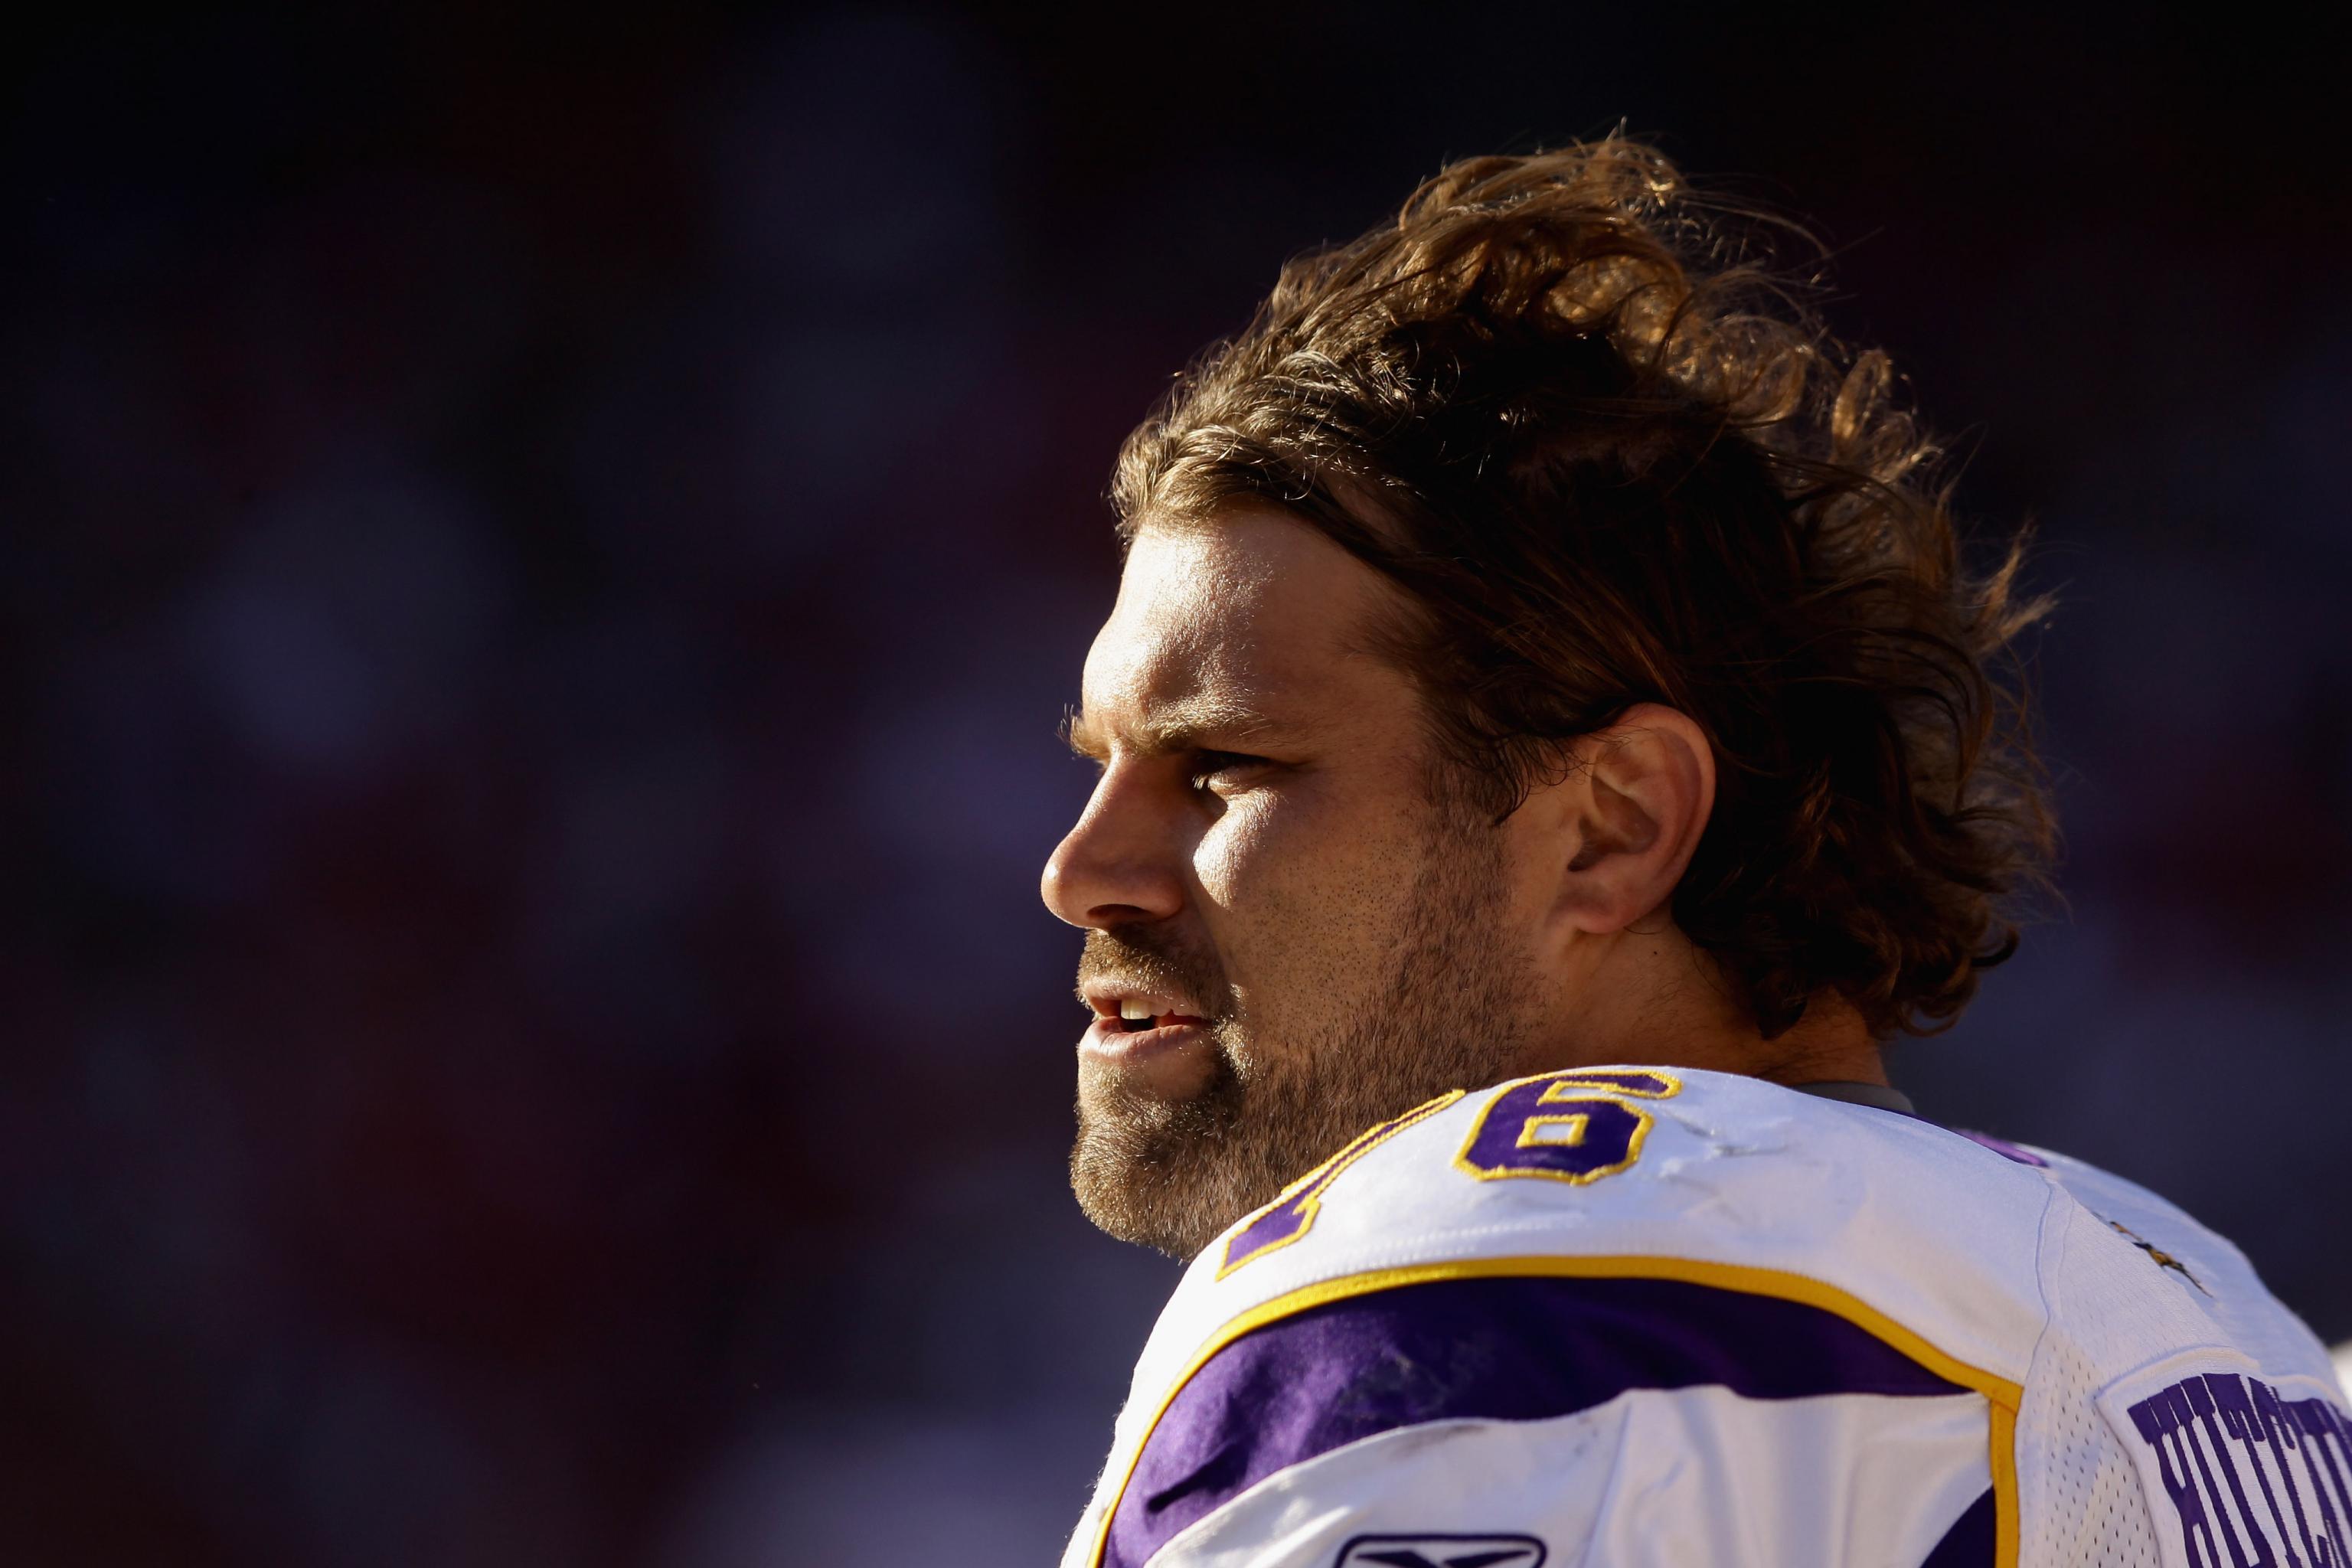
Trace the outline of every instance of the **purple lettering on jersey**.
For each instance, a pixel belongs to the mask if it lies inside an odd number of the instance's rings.
[[[1681,1083],[1667,1074],[1640,1069],[1594,1068],[1555,1073],[1510,1085],[1496,1095],[1482,1111],[1455,1162],[1456,1167],[1484,1181],[1528,1175],[1581,1184],[1629,1168],[1637,1159],[1653,1119],[1648,1111],[1624,1102],[1626,1099],[1665,1099],[1680,1092]]]
[[[2331,1535],[2341,1541],[2352,1534],[2352,1424],[2324,1399],[2286,1402],[2284,1411],[2304,1433],[2306,1462],[2322,1474],[2325,1483],[2318,1488],[2324,1524]],[[2340,1559],[2334,1568],[2347,1568]]]
[[[2193,1568],[2210,1568],[2221,1561],[2212,1536],[2213,1525],[2203,1506],[2204,1488],[2199,1485],[2189,1458],[2194,1446],[2187,1434],[2191,1416],[2182,1386],[2174,1385],[2132,1406],[2129,1414],[2140,1436],[2156,1452],[2161,1486],[2173,1505],[2183,1531],[2186,1553]]]
[[[2259,1380],[2242,1380],[2246,1397],[2244,1417],[2250,1440],[2269,1444],[2284,1463],[2284,1455],[2303,1448],[2299,1425],[2284,1415],[2284,1402],[2275,1388]],[[2284,1530],[2292,1518],[2293,1538],[2302,1545],[2305,1563],[2314,1563],[2318,1557],[2302,1492],[2288,1483],[2274,1492],[2267,1476],[2260,1473],[2264,1500],[2274,1521]]]
[[[2256,1381],[2226,1374],[2207,1377],[2223,1434],[2240,1445],[2277,1444],[2282,1436],[2263,1415],[2263,1394],[2268,1394],[2272,1405],[2276,1405],[2275,1391]],[[2249,1467],[2262,1500],[2261,1519],[2266,1526],[2263,1536],[2293,1543],[2299,1539],[2305,1550],[2301,1562],[2308,1565],[2313,1556],[2307,1531],[2291,1531],[2268,1468],[2260,1464]],[[2252,1512],[2242,1483],[2232,1488],[2242,1509]],[[2303,1517],[2301,1504],[2291,1490],[2285,1490],[2297,1521]],[[2283,1466],[2284,1454],[2273,1453]]]
[[[2130,1405],[2128,1414],[2135,1428],[2156,1454],[2160,1485],[2176,1513],[2190,1568],[2352,1568],[2347,1526],[2352,1520],[2352,1493],[2347,1490],[2347,1462],[2352,1460],[2352,1427],[2326,1397],[2290,1401],[2263,1380],[2219,1373],[2192,1375]]]
[[[2041,1156],[2024,1148],[1988,1134],[1964,1129],[1952,1129],[1959,1135],[2013,1162],[2040,1168],[2048,1168],[2048,1162]]]

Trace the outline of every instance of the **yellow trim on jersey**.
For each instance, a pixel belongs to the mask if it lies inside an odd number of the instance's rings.
[[[1113,1521],[1150,1436],[1182,1388],[1219,1352],[1246,1333],[1314,1307],[1391,1289],[1443,1280],[1504,1277],[1637,1278],[1675,1280],[1793,1301],[1827,1310],[1865,1331],[1934,1373],[1985,1396],[1990,1405],[1989,1461],[1996,1505],[1996,1568],[2017,1568],[2020,1535],[2013,1428],[2023,1392],[2019,1384],[1950,1356],[1908,1328],[1835,1286],[1813,1278],[1770,1268],[1666,1257],[1546,1255],[1465,1259],[1367,1271],[1311,1284],[1270,1300],[1233,1318],[1213,1334],[1164,1394],[1129,1455],[1118,1488],[1108,1500],[1087,1564],[1100,1568]]]
[[[2020,1553],[2021,1522],[2019,1515],[2014,1430],[2018,1411],[1989,1394],[1990,1430],[1989,1443],[1992,1483],[1996,1502],[1995,1568],[2016,1568]]]
[[[1586,1068],[1558,1069],[1509,1081],[1499,1088],[1506,1089],[1548,1078],[1557,1079],[1538,1099],[1538,1103],[1559,1103],[1597,1095],[1656,1100],[1679,1096],[1684,1087],[1680,1079],[1662,1070],[1647,1068]],[[1637,1087],[1629,1080],[1635,1079],[1654,1079],[1665,1087],[1654,1089]]]

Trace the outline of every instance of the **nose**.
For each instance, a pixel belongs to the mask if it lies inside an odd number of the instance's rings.
[[[1181,857],[1171,821],[1152,807],[1147,781],[1135,776],[1124,763],[1114,763],[1103,774],[1080,817],[1050,857],[1041,877],[1040,893],[1048,909],[1066,924],[1097,930],[1171,917],[1183,907]]]

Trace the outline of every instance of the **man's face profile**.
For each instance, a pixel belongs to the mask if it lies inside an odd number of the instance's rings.
[[[1055,915],[1087,930],[1079,991],[1096,1015],[1079,1047],[1079,1131],[1072,1179],[1087,1215],[1114,1235],[1186,1257],[1367,1124],[1448,1089],[1493,1081],[1517,1061],[1527,1021],[1526,926],[1515,918],[1501,829],[1433,798],[1422,698],[1404,673],[1364,649],[1391,591],[1375,574],[1311,529],[1262,508],[1235,510],[1201,525],[1147,521],[1132,542],[1115,607],[1087,657],[1073,742],[1103,768],[1088,806],[1046,865],[1042,892]]]

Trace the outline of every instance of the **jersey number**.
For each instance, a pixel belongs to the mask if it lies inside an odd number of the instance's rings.
[[[1627,1100],[1663,1100],[1681,1092],[1682,1083],[1667,1074],[1643,1070],[1597,1068],[1555,1072],[1507,1085],[1487,1101],[1454,1163],[1455,1168],[1483,1182],[1531,1175],[1580,1185],[1624,1170],[1635,1163],[1653,1120],[1651,1112]],[[1324,1192],[1346,1169],[1375,1147],[1463,1098],[1458,1089],[1366,1131],[1331,1158],[1287,1186],[1275,1200],[1248,1217],[1227,1239],[1218,1278],[1304,1237],[1315,1222]]]
[[[1649,1111],[1627,1100],[1667,1099],[1680,1092],[1681,1082],[1664,1073],[1602,1068],[1563,1071],[1511,1084],[1492,1098],[1481,1112],[1454,1163],[1456,1168],[1482,1181],[1537,1176],[1581,1185],[1627,1169],[1636,1162],[1654,1119]]]

